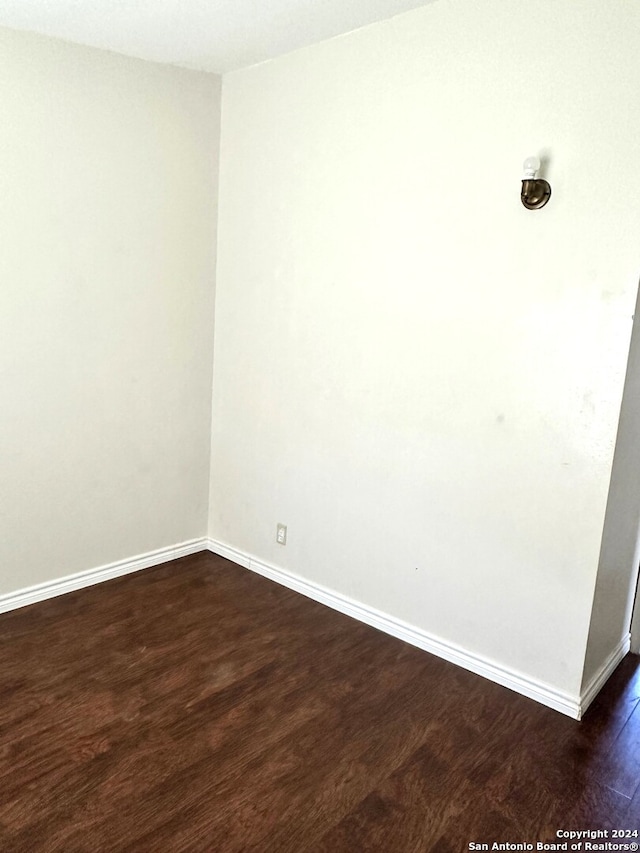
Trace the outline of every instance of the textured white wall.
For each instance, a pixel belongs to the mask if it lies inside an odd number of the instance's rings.
[[[557,688],[578,693],[582,675],[640,262],[640,185],[638,88],[640,84],[640,6],[566,0],[442,0],[425,8],[224,78],[210,525],[211,536]],[[535,152],[543,156],[554,195],[544,211],[528,212],[519,203],[521,161]],[[287,548],[274,544],[277,521],[290,525]]]
[[[220,80],[214,76],[178,70],[8,30],[0,30],[0,329],[0,594],[206,534],[207,518]]]

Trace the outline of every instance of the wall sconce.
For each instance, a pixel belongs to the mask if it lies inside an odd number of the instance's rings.
[[[540,167],[540,161],[538,157],[533,156],[527,158],[524,163],[523,168],[524,172],[522,180],[521,200],[523,205],[528,209],[533,210],[541,208],[548,202],[551,194],[551,188],[548,182],[541,178],[537,178],[536,174]]]

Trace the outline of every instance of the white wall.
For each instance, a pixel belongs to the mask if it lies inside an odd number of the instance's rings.
[[[0,594],[204,535],[207,523],[220,80],[216,77],[169,68],[9,30],[0,30],[0,327]]]
[[[611,652],[628,637],[640,559],[640,293],[635,311],[629,357],[606,515],[583,680],[584,687],[588,684]],[[634,651],[640,651],[640,635],[634,638]],[[634,627],[634,634],[640,627],[639,620]]]
[[[210,536],[361,602],[554,688],[576,694],[580,689],[640,262],[640,164],[636,151],[640,136],[640,6],[571,0],[441,0],[422,9],[224,78],[215,350]],[[544,155],[554,194],[544,211],[528,212],[519,201],[521,163],[533,153]],[[275,544],[276,521],[290,526],[287,548]]]

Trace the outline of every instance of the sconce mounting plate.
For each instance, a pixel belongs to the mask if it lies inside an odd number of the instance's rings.
[[[551,194],[551,189],[550,185],[546,180],[539,178],[525,179],[522,182],[521,200],[523,205],[530,210],[540,209],[548,202]]]

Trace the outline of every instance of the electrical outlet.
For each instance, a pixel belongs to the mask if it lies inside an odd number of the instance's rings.
[[[279,523],[277,525],[276,542],[282,545],[286,545],[287,535],[287,526]]]

